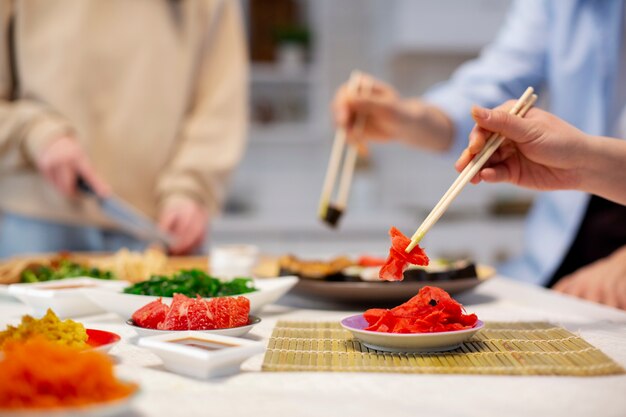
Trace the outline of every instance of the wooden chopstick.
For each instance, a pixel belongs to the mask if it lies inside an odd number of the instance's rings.
[[[408,254],[423,238],[430,229],[436,223],[449,207],[452,202],[462,190],[480,170],[483,166],[503,142],[505,138],[501,135],[494,132],[489,137],[484,148],[474,157],[457,178],[454,182],[413,235],[410,243],[405,250]],[[528,111],[533,106],[537,99],[537,95],[533,94],[534,90],[530,86],[519,99],[509,113],[523,118]]]
[[[340,166],[342,166],[341,174],[337,196],[337,204],[333,207],[341,211],[347,207],[353,175],[356,165],[358,157],[358,150],[356,145],[348,145],[345,157],[341,165],[341,159],[343,151],[346,146],[346,133],[345,129],[338,129],[336,132],[333,146],[320,200],[319,209],[319,217],[325,218],[329,207]],[[348,87],[353,94],[363,87],[365,95],[369,94],[372,88],[372,83],[362,77],[361,73],[357,71],[353,71],[348,82]],[[359,135],[363,129],[365,121],[365,116],[360,114],[356,118],[353,130]]]
[[[346,132],[344,128],[336,129],[332,150],[322,190],[319,206],[319,215],[322,219],[325,217],[331,199],[334,186],[341,162],[341,159],[346,141]],[[358,81],[360,74],[358,71],[353,71],[348,82],[348,88],[353,92],[358,89]]]

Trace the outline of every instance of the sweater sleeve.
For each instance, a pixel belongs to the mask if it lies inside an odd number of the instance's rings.
[[[248,68],[244,33],[238,1],[224,0],[215,5],[206,33],[196,81],[194,87],[195,93],[190,109],[182,126],[178,147],[169,165],[157,182],[157,193],[160,205],[164,206],[177,199],[190,198],[200,202],[212,215],[219,211],[225,199],[229,176],[241,158],[245,145],[247,114],[247,88]]]
[[[478,58],[460,67],[449,81],[435,87],[424,95],[425,100],[444,110],[455,124],[455,136],[451,152],[456,156],[467,146],[467,138],[474,124],[470,114],[470,109],[473,104],[489,107],[500,105],[507,100],[519,97],[529,85],[537,89],[544,83],[546,76],[546,58],[548,45],[550,22],[549,2],[545,0],[516,0],[512,5],[496,39],[484,49]]]
[[[35,155],[50,141],[60,136],[73,134],[73,129],[68,121],[43,104],[36,101],[27,99],[13,100],[13,96],[16,85],[14,70],[16,64],[12,46],[13,38],[13,0],[0,0],[0,166],[4,169],[19,166],[24,166],[31,162]]]

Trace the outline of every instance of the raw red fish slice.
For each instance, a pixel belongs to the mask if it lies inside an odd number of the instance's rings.
[[[182,294],[174,294],[173,300],[168,313],[164,321],[159,328],[161,330],[189,330],[189,321],[188,312],[190,304],[193,300]]]
[[[388,310],[384,309],[369,309],[364,313],[364,317],[368,322],[369,323],[375,322],[381,318]]]
[[[169,310],[169,306],[168,306],[162,302],[161,297],[159,299],[145,305],[133,313],[132,319],[135,324],[141,327],[152,329],[157,329],[160,324],[163,323]]]
[[[235,302],[231,306],[231,327],[237,327],[247,325],[249,321],[250,301],[245,297],[235,297]]]
[[[198,296],[195,300],[194,298],[189,305],[188,311],[189,329],[192,330],[209,330],[217,328],[211,312],[208,305],[207,301]]]
[[[398,281],[403,279],[403,273],[409,264],[413,264],[423,266],[428,265],[429,259],[422,248],[418,244],[413,248],[409,254],[405,252],[406,247],[410,244],[410,239],[404,235],[396,227],[391,227],[389,233],[391,240],[391,246],[388,257],[385,263],[381,268],[379,274],[379,278],[383,280],[394,281]]]
[[[390,254],[384,265],[381,268],[379,272],[379,278],[383,280],[392,281],[397,281],[403,279],[403,272],[406,266],[406,262],[404,260],[398,259],[394,257]]]
[[[448,293],[439,288],[426,286],[421,289],[418,294],[405,303],[390,310],[380,309],[369,309],[363,315],[369,325],[365,330],[395,333],[414,333],[437,332],[468,329],[473,327],[479,318],[474,314],[464,314],[464,309],[460,304],[450,297]]]
[[[229,328],[242,326],[247,324],[249,320],[250,303],[248,299],[244,297],[220,297],[211,299],[207,303],[210,311],[213,316],[214,321],[217,328]]]

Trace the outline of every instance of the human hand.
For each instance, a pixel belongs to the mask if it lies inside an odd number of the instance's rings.
[[[73,137],[63,136],[53,141],[45,147],[39,154],[35,156],[35,165],[45,178],[59,191],[64,195],[68,197],[74,197],[76,194],[76,185],[79,176],[83,178],[93,189],[99,196],[105,196],[111,193],[110,187],[106,183],[95,171],[90,160],[82,148]]]
[[[351,80],[340,86],[335,95],[332,105],[332,109],[336,125],[345,130],[349,139],[355,141],[362,139],[388,140],[397,136],[401,119],[401,101],[396,91],[391,86],[365,74],[358,74],[356,81]],[[360,132],[355,130],[357,115],[366,115]],[[357,82],[359,87],[355,89],[350,85],[351,82]],[[368,85],[367,89],[362,87]]]
[[[560,292],[625,310],[626,310],[626,247],[622,247],[609,256],[586,266],[563,278],[557,282],[553,289]]]
[[[386,141],[396,138],[411,144],[434,150],[444,150],[448,148],[452,139],[452,123],[442,112],[418,99],[402,99],[393,87],[368,75],[359,73],[358,86],[356,90],[349,85],[350,81],[339,87],[332,103],[332,111],[336,126],[345,130],[349,141],[364,147],[367,140]],[[363,122],[356,124],[357,116],[361,117]]]
[[[460,172],[485,145],[492,132],[501,133],[507,138],[472,181],[476,184],[482,180],[488,182],[509,182],[519,186],[540,190],[573,189],[580,187],[582,176],[582,166],[589,140],[586,134],[547,112],[535,108],[530,110],[524,118],[511,115],[507,112],[514,104],[512,100],[494,110],[490,110],[479,107],[472,108],[472,116],[477,124],[469,135],[469,145],[456,162],[455,167]]]
[[[173,237],[173,243],[170,252],[175,255],[182,255],[191,253],[203,243],[208,227],[209,218],[207,210],[192,199],[179,199],[165,206],[160,215],[159,222],[160,229]]]

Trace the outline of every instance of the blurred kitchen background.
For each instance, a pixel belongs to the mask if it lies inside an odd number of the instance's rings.
[[[307,257],[364,253],[384,255],[388,247],[387,230],[393,224],[409,235],[414,231],[456,177],[453,165],[456,155],[447,157],[423,152],[396,144],[372,147],[370,158],[361,161],[355,174],[350,204],[338,230],[330,230],[317,219],[317,205],[334,134],[329,105],[337,87],[346,80],[353,69],[363,70],[390,83],[404,95],[419,95],[431,86],[446,79],[462,63],[476,56],[482,47],[494,37],[504,17],[509,0],[244,0],[244,6],[249,36],[251,61],[250,131],[247,153],[233,181],[231,193],[224,215],[213,224],[212,244],[255,243],[266,252],[279,254],[289,252]],[[524,216],[534,194],[508,185],[481,185],[467,187],[426,239],[424,245],[430,255],[453,258],[470,257],[481,262],[494,263],[518,253],[521,247]]]

